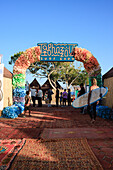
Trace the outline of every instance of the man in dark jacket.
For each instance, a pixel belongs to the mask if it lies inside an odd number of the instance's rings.
[[[71,106],[71,93],[69,88],[68,91],[68,106]]]
[[[78,93],[78,97],[84,94],[85,94],[85,89],[83,85],[83,83],[81,83],[80,86],[81,89],[80,90]],[[83,112],[84,108],[83,106],[81,109],[81,114],[85,114]]]
[[[57,86],[56,91],[56,105],[58,108],[59,102],[59,90]]]
[[[80,86],[81,89],[80,90],[78,93],[78,97],[84,94],[85,94],[85,89],[83,85],[83,83],[81,83]]]

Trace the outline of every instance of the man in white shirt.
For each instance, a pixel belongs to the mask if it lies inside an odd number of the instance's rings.
[[[41,89],[41,87],[39,87],[38,93],[37,97],[38,95],[38,107],[42,107],[42,99],[43,93]]]
[[[35,107],[35,103],[36,95],[36,88],[35,90],[34,85],[31,89],[30,87],[31,94],[31,98],[33,103],[33,107]]]

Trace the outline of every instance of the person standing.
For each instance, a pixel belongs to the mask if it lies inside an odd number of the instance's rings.
[[[63,96],[63,105],[64,107],[64,103],[66,107],[66,102],[68,94],[67,95],[66,89],[64,89]]]
[[[61,91],[60,96],[60,107],[62,104],[63,98],[62,93]]]
[[[35,107],[35,103],[36,95],[36,88],[35,90],[34,85],[31,89],[30,87],[31,93],[31,98],[33,103],[33,107]]]
[[[35,103],[36,105],[36,100],[38,105],[38,89],[37,87],[36,92]]]
[[[85,89],[83,85],[83,83],[81,83],[80,86],[81,89],[80,90],[78,93],[77,97],[81,96],[81,95],[85,94]],[[85,114],[83,112],[84,108],[83,106],[81,109],[81,114]]]
[[[38,107],[42,107],[42,95],[43,97],[42,93],[43,95],[41,88],[42,87],[39,87],[38,94],[37,93],[38,101]]]
[[[58,108],[59,102],[59,90],[57,86],[56,91],[56,105]]]
[[[85,94],[85,89],[83,85],[83,83],[81,83],[80,86],[80,90],[77,95],[77,97],[81,96],[81,95]]]
[[[71,106],[71,93],[69,88],[68,91],[68,106]]]
[[[25,105],[24,108],[25,106],[24,112],[24,116],[25,118],[25,114],[28,109],[29,111],[29,116],[32,116],[30,115],[31,109],[30,110],[31,99],[29,95],[29,91],[26,91],[25,101]]]
[[[51,89],[49,89],[48,92],[48,101],[49,99],[48,107],[51,107],[52,95],[53,93]]]
[[[44,97],[45,102],[47,105],[49,101],[48,96],[48,92],[46,90]]]
[[[88,108],[87,106],[88,112],[89,114],[91,119],[91,123],[94,123],[96,119],[96,105],[100,102],[98,101],[90,105],[90,101],[92,90],[99,88],[99,86],[97,86],[97,81],[94,77],[91,81],[92,87],[91,85],[88,97]],[[91,106],[93,109],[93,111],[91,111]]]

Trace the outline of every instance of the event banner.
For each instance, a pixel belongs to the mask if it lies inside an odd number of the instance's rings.
[[[4,64],[0,64],[0,110],[3,110],[3,76],[4,68]]]
[[[40,57],[40,61],[48,61],[52,62],[50,61],[54,62],[57,61],[64,62],[68,61],[66,62],[71,62],[75,60],[73,56],[71,55],[71,51],[72,52],[74,47],[78,46],[78,44],[76,43],[54,43],[50,42],[52,43],[37,43],[37,46],[40,46],[41,53]]]

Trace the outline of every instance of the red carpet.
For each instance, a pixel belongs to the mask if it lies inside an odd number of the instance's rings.
[[[3,170],[1,169],[5,170],[9,168],[11,163],[12,162],[14,158],[21,149],[25,143],[25,139],[21,139],[23,140],[19,139],[18,140],[12,139],[14,140],[0,140],[0,170]]]
[[[26,143],[23,148],[19,153],[15,159],[11,167],[11,170],[18,169],[25,170],[29,169],[30,170],[36,169],[37,170],[63,170],[69,170],[76,169],[74,170],[83,169],[101,170],[103,169],[99,162],[93,153],[88,144],[86,139],[63,139],[40,141],[33,139],[28,139],[27,138]]]
[[[83,127],[81,128],[53,128],[55,129],[49,128],[45,128],[43,131],[40,136],[41,139],[54,139],[58,138],[56,139],[65,138],[81,138],[94,139],[92,140],[97,139],[101,139],[105,140],[105,137],[110,138],[112,135],[113,137],[113,129],[109,128],[104,129],[100,127],[98,128],[86,128],[88,127],[84,128]]]

